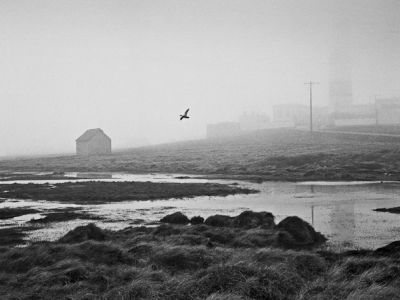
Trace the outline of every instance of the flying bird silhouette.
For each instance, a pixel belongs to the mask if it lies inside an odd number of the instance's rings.
[[[180,120],[182,120],[186,118],[189,119],[189,116],[187,115],[189,111],[189,107],[182,116],[181,114],[180,116]]]

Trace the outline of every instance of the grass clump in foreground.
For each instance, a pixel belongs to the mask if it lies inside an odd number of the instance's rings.
[[[231,219],[231,223],[215,226],[200,224],[191,226],[164,224],[154,228],[143,227],[129,228],[115,232],[105,231],[92,224],[74,229],[57,242],[35,243],[25,248],[0,247],[0,299],[186,299],[206,299],[210,300],[223,299],[397,299],[400,292],[400,264],[397,243],[379,251],[354,251],[346,253],[336,253],[313,250],[318,241],[305,247],[305,239],[298,243],[301,237],[290,227],[294,224],[304,224],[298,220],[289,219],[276,225],[264,219],[269,225],[261,224],[255,221],[269,215],[247,212]],[[279,240],[282,234],[292,239]]]

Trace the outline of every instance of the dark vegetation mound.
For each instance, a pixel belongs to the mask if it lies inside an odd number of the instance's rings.
[[[300,218],[295,216],[291,216],[293,217],[288,217],[281,221],[277,226],[278,229],[282,230],[279,235],[279,243],[285,246],[293,247],[298,246],[313,245],[322,243],[326,241],[326,238],[320,233],[315,231],[311,225]]]
[[[191,225],[199,225],[189,229],[190,234],[181,235],[186,241],[193,245],[198,244],[205,244],[211,247],[219,244],[230,245],[237,247],[254,247],[277,246],[288,248],[298,248],[319,245],[327,240],[321,233],[315,231],[311,225],[297,217],[289,217],[285,219],[276,226],[274,222],[274,216],[269,212],[261,212],[245,211],[237,216],[217,215],[210,216],[203,222],[203,218],[199,216],[192,218]],[[187,224],[189,220],[185,215],[180,212],[176,212],[161,219],[161,223],[178,224]],[[154,233],[160,236],[168,236],[182,234],[182,229],[168,225],[158,226]],[[207,238],[207,243],[205,243],[203,238]]]
[[[381,212],[387,212],[391,213],[400,214],[400,207],[393,207],[391,208],[380,208],[374,209],[374,211]]]
[[[164,223],[177,224],[188,224],[189,222],[189,220],[187,216],[180,212],[177,212],[167,215],[160,220],[160,222]]]
[[[204,224],[211,226],[222,227],[228,227],[232,226],[233,222],[233,218],[229,216],[223,215],[215,215],[208,217],[204,222]]]
[[[233,217],[228,216],[224,215],[214,215],[207,218],[204,223],[207,225],[218,227],[235,227],[248,229],[253,228],[261,227],[265,229],[269,229],[274,228],[275,225],[274,220],[274,216],[269,212],[263,212],[243,211],[240,215]]]
[[[400,258],[400,241],[395,241],[383,247],[376,249],[374,253],[378,255],[391,256],[392,256]]]
[[[274,220],[274,216],[269,212],[262,212],[244,211],[233,219],[233,226],[243,228],[255,228],[261,226],[264,228],[273,228],[275,225]]]
[[[200,216],[195,216],[190,219],[190,222],[192,225],[196,225],[204,223],[204,218]]]
[[[34,243],[24,248],[0,247],[0,299],[151,299],[164,300],[227,299],[231,300],[240,299],[304,300],[315,299],[397,299],[400,292],[400,262],[398,258],[357,251],[346,253],[335,253],[327,251],[314,251],[301,249],[287,250],[279,247],[279,234],[295,235],[292,225],[297,223],[302,229],[309,227],[292,218],[280,224],[280,228],[264,228],[262,223],[253,229],[254,221],[240,223],[242,227],[218,227],[201,224],[189,226],[166,224],[155,227],[131,227],[116,232],[104,231],[92,224],[75,228],[58,241]],[[240,218],[255,216],[269,217],[269,214],[245,213]],[[396,243],[388,248],[398,249]]]
[[[69,232],[59,240],[59,242],[64,243],[75,243],[90,240],[104,241],[106,239],[106,235],[104,231],[96,226],[95,224],[91,223],[85,226],[81,226],[77,227]]]

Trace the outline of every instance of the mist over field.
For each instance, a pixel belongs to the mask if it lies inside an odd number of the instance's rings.
[[[68,299],[235,300],[400,299],[399,195],[400,191],[400,0],[41,0],[0,0],[0,299]]]
[[[207,123],[236,120],[244,112],[271,113],[271,105],[282,103],[308,103],[308,89],[303,83],[312,79],[321,83],[314,91],[315,105],[326,105],[328,101],[329,59],[334,49],[344,49],[351,57],[354,101],[358,103],[372,103],[375,93],[384,96],[398,96],[400,92],[398,81],[400,74],[400,38],[400,1],[230,1],[102,1],[20,1],[2,0],[0,4],[0,122],[0,155],[71,153],[75,150],[75,139],[87,129],[101,127],[113,140],[113,147],[122,148],[182,140],[204,138]],[[179,122],[179,117],[190,106],[191,122]]]

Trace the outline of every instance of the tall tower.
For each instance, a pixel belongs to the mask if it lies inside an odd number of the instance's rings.
[[[350,56],[345,49],[340,49],[340,47],[332,51],[330,58],[330,71],[329,94],[329,99],[331,111],[336,112],[344,112],[347,108],[353,104],[352,80],[351,71],[351,60]]]
[[[353,104],[352,77],[351,48],[352,43],[351,36],[351,21],[342,14],[333,19],[331,47],[329,65],[330,71],[329,75],[330,79],[329,86],[329,98],[330,108],[332,112],[341,112],[346,111],[347,108]]]

